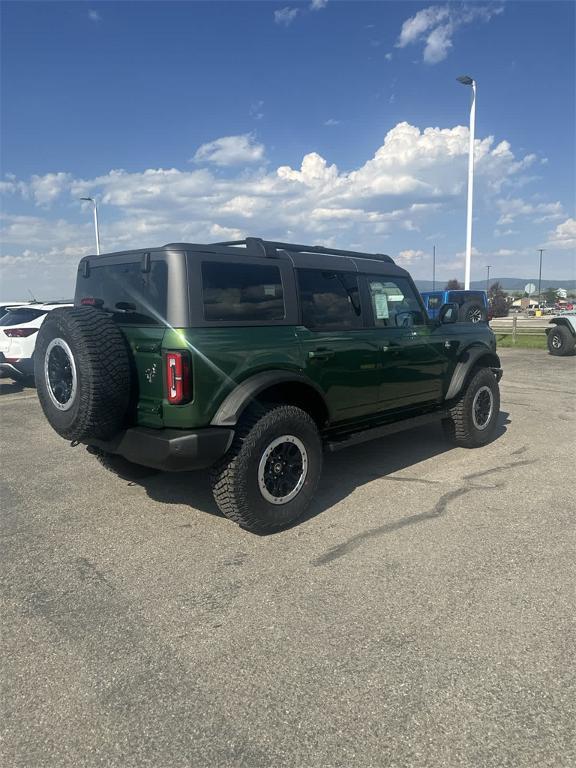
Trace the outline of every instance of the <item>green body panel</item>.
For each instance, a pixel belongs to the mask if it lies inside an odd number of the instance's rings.
[[[136,326],[127,324],[120,327],[128,341],[133,356],[137,381],[138,397],[134,418],[137,425],[149,427],[163,427],[162,408],[164,395],[162,345],[165,329],[157,326]]]
[[[329,411],[332,426],[381,417],[383,413],[442,402],[448,389],[455,367],[463,351],[470,346],[485,346],[487,352],[495,351],[494,337],[487,325],[462,324],[431,324],[407,328],[371,328],[347,331],[314,331],[302,326],[214,327],[179,329],[126,325],[122,327],[134,356],[139,395],[134,421],[140,426],[190,429],[208,426],[225,397],[247,378],[266,371],[290,371],[302,374],[323,393]],[[186,349],[191,353],[193,392],[191,402],[184,405],[170,405],[165,396],[163,352]]]
[[[296,330],[302,349],[305,375],[323,391],[328,407],[334,421],[346,420],[364,416],[378,409],[380,379],[382,370],[380,350],[371,330],[367,329],[344,331],[316,331],[300,325]]]
[[[301,352],[293,326],[268,326],[264,327],[215,327],[173,330],[166,331],[163,344],[165,350],[189,349],[192,359],[193,381],[193,399],[188,405],[170,406],[164,401],[164,427],[202,427],[208,425],[224,398],[242,381],[252,375],[269,370],[287,370],[301,372]]]

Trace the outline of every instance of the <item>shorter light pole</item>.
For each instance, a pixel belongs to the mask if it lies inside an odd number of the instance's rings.
[[[96,242],[96,254],[99,255],[100,253],[100,245],[99,228],[98,217],[97,204],[94,198],[90,197],[81,197],[80,199],[84,201],[88,201],[92,203],[93,207],[94,222]]]
[[[435,289],[435,277],[436,257],[436,247],[434,244],[433,249],[433,292]]]
[[[539,269],[538,290],[538,300],[540,304],[541,302],[541,285],[542,263],[542,255],[544,251],[544,249],[538,249],[540,254],[539,259]]]
[[[487,272],[486,283],[486,291],[488,295],[489,289],[489,282],[490,270],[492,265],[486,265]]]

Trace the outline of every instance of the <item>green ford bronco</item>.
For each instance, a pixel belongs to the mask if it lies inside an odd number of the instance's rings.
[[[251,239],[205,245],[176,243],[157,248],[86,257],[79,264],[74,307],[53,310],[39,331],[35,355],[35,375],[39,399],[49,424],[65,439],[87,445],[101,457],[121,457],[133,463],[170,471],[209,468],[215,501],[223,514],[251,531],[266,532],[297,521],[313,499],[321,474],[323,453],[438,420],[455,444],[469,448],[483,445],[493,437],[499,416],[499,380],[502,374],[494,336],[486,323],[458,322],[458,305],[444,304],[437,320],[430,320],[410,275],[388,256]]]

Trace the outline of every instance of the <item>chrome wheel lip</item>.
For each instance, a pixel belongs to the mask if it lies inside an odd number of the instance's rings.
[[[70,409],[74,403],[77,390],[77,372],[74,357],[70,348],[66,341],[58,337],[52,340],[47,346],[44,358],[44,375],[48,394],[53,405],[60,411],[66,411]],[[58,399],[54,390],[55,383],[52,379],[49,369],[50,360],[53,353],[56,348],[60,348],[66,356],[70,365],[71,381],[70,393],[64,402]]]
[[[301,490],[306,480],[308,469],[308,455],[303,442],[296,436],[287,434],[274,439],[267,447],[263,453],[258,466],[258,484],[260,492],[264,499],[270,503],[276,505],[283,505],[288,503],[294,499]],[[267,486],[265,480],[265,472],[267,463],[275,449],[285,443],[293,444],[299,451],[302,464],[302,471],[295,486],[290,492],[283,496],[274,496]]]
[[[472,418],[475,428],[481,431],[487,428],[490,423],[494,410],[494,396],[492,390],[486,384],[478,389],[473,399],[472,406]],[[489,398],[489,406],[487,415],[483,414],[484,418],[480,421],[479,416],[480,407],[479,406],[481,396],[487,394]]]

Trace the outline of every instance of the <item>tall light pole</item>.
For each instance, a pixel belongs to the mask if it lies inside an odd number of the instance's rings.
[[[98,256],[100,253],[100,245],[99,230],[98,217],[97,204],[94,198],[90,197],[81,197],[80,199],[84,201],[88,201],[92,203],[93,207],[94,222],[96,242],[96,252]]]
[[[487,272],[486,283],[486,291],[488,295],[489,289],[489,280],[490,270],[492,265],[486,265]]]
[[[544,251],[542,248],[537,250],[539,250],[539,268],[538,291],[538,297],[539,305],[541,302],[541,285],[542,263],[542,255]]]
[[[432,289],[434,292],[435,288],[435,282],[436,262],[436,247],[434,244],[433,249],[433,287]]]
[[[474,151],[475,118],[476,98],[476,81],[467,75],[458,77],[457,80],[464,85],[472,87],[472,97],[470,113],[469,136],[468,188],[467,201],[467,222],[466,245],[465,280],[465,290],[469,290],[470,286],[471,259],[472,241],[472,222],[473,200]]]

